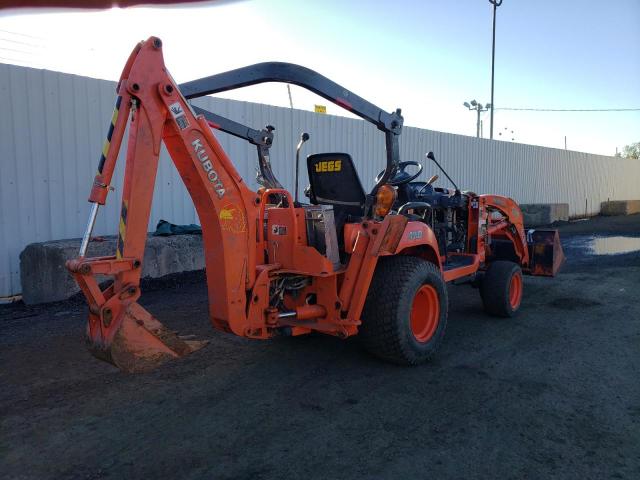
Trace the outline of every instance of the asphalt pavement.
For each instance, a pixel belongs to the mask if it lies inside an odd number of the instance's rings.
[[[213,330],[208,323],[206,289],[200,272],[149,283],[140,302],[168,326],[212,341],[206,348],[149,374],[127,375],[92,357],[85,348],[83,337],[86,307],[82,298],[33,308],[18,304],[0,307],[0,477],[9,479],[196,478],[219,479],[459,479],[481,478],[494,479],[571,479],[640,478],[640,251],[631,249],[621,254],[596,255],[595,240],[604,237],[640,237],[640,215],[597,219],[559,226],[568,261],[560,275],[554,279],[526,277],[522,311],[513,319],[491,318],[483,312],[478,291],[468,286],[450,287],[450,314],[446,338],[434,361],[414,368],[389,365],[369,356],[354,338],[346,341],[320,335],[255,342]]]

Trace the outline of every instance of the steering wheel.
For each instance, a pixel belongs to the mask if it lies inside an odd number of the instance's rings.
[[[398,164],[398,169],[396,173],[392,178],[387,181],[387,184],[394,186],[396,186],[408,183],[417,178],[423,170],[423,165],[416,161],[405,161]],[[413,174],[409,174],[404,169],[409,166],[414,166],[418,168],[417,172]],[[385,169],[376,176],[375,180],[376,184],[378,183],[385,173]]]

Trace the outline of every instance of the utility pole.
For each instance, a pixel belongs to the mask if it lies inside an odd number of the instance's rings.
[[[495,43],[496,21],[496,17],[497,7],[501,6],[503,0],[488,0],[493,6],[493,25],[492,48],[492,55],[491,78],[491,106],[492,106],[490,114],[490,139],[493,139],[493,122],[494,88],[494,83],[495,61]]]
[[[480,118],[480,114],[489,110],[492,110],[491,105],[487,103],[485,107],[480,103],[475,100],[471,100],[471,102],[465,102],[462,104],[470,110],[475,110],[477,113],[477,120],[476,125],[477,133],[477,137],[480,138],[480,126],[481,122]]]

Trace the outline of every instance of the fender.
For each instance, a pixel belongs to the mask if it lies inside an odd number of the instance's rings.
[[[386,255],[397,255],[397,254],[418,256],[435,264],[442,272],[442,263],[438,251],[438,243],[435,235],[432,229],[427,225],[418,221],[408,221],[401,238],[394,251],[383,254]]]

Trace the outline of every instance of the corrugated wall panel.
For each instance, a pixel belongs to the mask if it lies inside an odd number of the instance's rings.
[[[20,292],[18,255],[27,243],[82,236],[90,206],[86,200],[110,120],[115,99],[115,83],[54,72],[0,64],[0,92],[7,101],[0,122],[0,297]],[[440,173],[439,185],[452,186],[434,166],[424,156],[430,149],[460,187],[480,193],[507,194],[522,203],[569,202],[571,215],[595,214],[606,199],[640,199],[640,162],[591,154],[481,139],[414,128],[405,126],[400,142],[401,160],[418,160],[425,166],[422,179]],[[373,179],[385,164],[384,137],[376,128],[364,121],[258,104],[207,97],[194,103],[250,126],[260,128],[270,124],[276,127],[271,156],[274,171],[284,185],[293,191],[295,147],[302,132],[307,131],[311,137],[304,147],[303,156],[320,151],[345,151],[352,154],[365,190],[373,185]],[[153,229],[160,218],[177,223],[193,223],[198,221],[192,201],[163,146],[158,171],[149,228]],[[216,136],[248,184],[255,187],[256,149],[248,143],[221,133]],[[117,228],[124,167],[125,140],[114,176],[114,191],[99,215],[94,234],[114,234]],[[302,161],[300,188],[308,184],[306,166]]]

